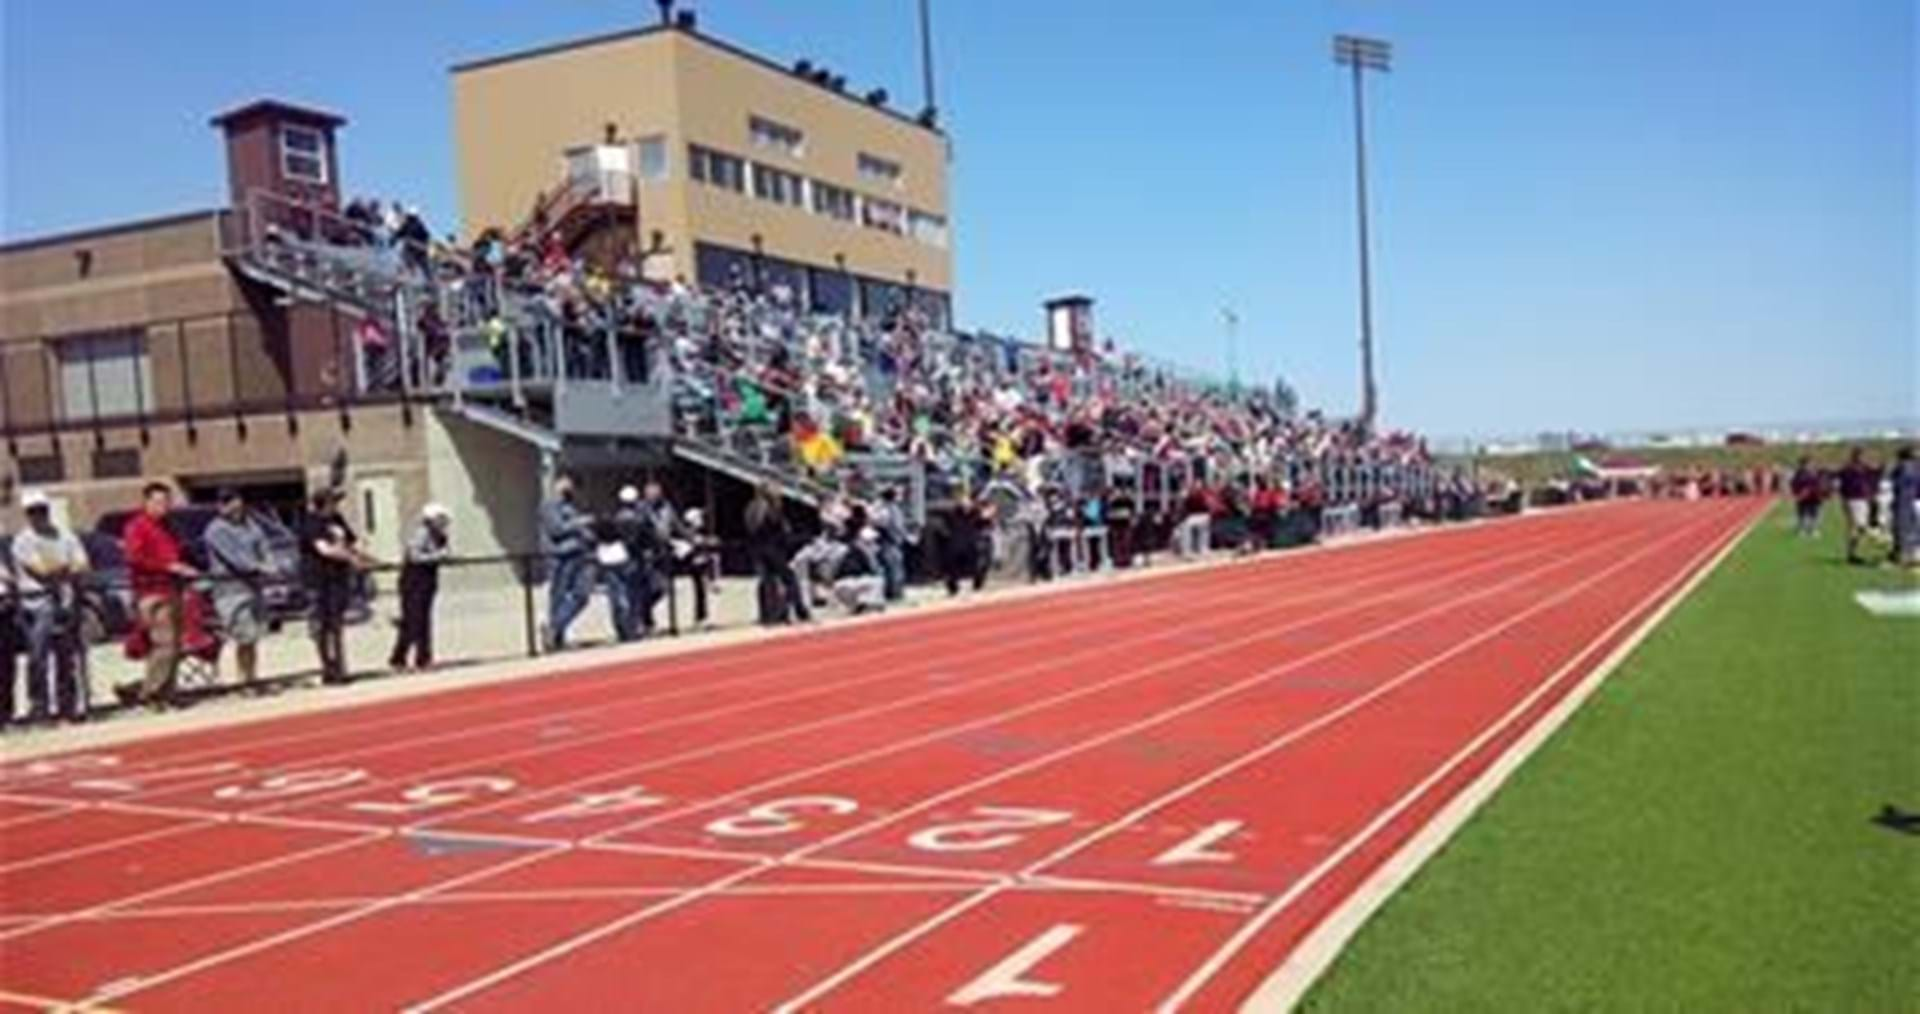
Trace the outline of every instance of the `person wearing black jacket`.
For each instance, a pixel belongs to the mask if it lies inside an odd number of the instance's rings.
[[[974,591],[984,587],[989,560],[983,550],[983,544],[988,536],[987,518],[971,497],[964,496],[949,512],[942,552],[942,570],[949,596],[958,595],[962,580],[970,578]]]
[[[785,514],[780,491],[776,485],[769,482],[760,488],[746,510],[745,523],[749,551],[758,577],[759,620],[764,625],[786,624],[791,616],[803,622],[811,619],[804,591],[789,561],[794,538],[791,525]]]
[[[1109,532],[1110,548],[1114,565],[1119,568],[1131,567],[1133,559],[1133,530],[1137,511],[1137,507],[1130,493],[1123,486],[1110,489],[1107,494],[1105,507],[1106,523]]]

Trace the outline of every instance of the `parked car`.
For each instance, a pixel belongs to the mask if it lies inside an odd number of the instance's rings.
[[[301,579],[301,554],[297,535],[277,518],[256,510],[251,517],[265,534],[276,570],[282,579],[270,582],[263,590],[268,616],[275,622],[304,615],[308,607],[308,595]],[[205,545],[205,530],[219,514],[213,506],[195,504],[175,508],[169,516],[169,523],[181,541],[183,554],[191,566],[203,571],[208,569],[209,561]],[[116,549],[126,526],[137,512],[124,510],[109,512],[98,519],[93,534],[111,541]],[[375,591],[371,577],[363,576],[349,605],[348,622],[359,622],[371,616],[371,604]],[[124,585],[124,558],[122,554],[122,581]]]

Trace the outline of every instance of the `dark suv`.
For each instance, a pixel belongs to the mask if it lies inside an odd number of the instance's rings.
[[[278,577],[262,589],[269,618],[278,621],[302,615],[308,607],[308,597],[301,576],[301,556],[298,536],[273,515],[255,510],[251,518],[265,534]],[[189,564],[204,573],[210,566],[205,544],[205,530],[218,515],[216,507],[195,504],[175,508],[168,516],[169,526],[181,541],[183,554]],[[93,535],[113,544],[120,571],[114,576],[116,588],[128,585],[124,554],[118,551],[121,534],[136,512],[123,510],[106,513],[97,520]],[[348,610],[348,620],[355,623],[371,615],[372,581],[364,577],[358,584]]]

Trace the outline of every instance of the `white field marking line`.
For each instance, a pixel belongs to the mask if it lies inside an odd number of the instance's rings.
[[[999,636],[980,650],[944,656],[923,663],[933,668],[924,671],[910,662],[906,668],[807,686],[773,696],[747,700],[584,737],[523,748],[477,760],[462,760],[283,800],[239,812],[254,815],[274,814],[281,810],[303,808],[338,797],[360,795],[371,789],[414,782],[451,772],[525,758],[567,752],[644,733],[689,725],[872,684],[893,683],[917,684],[930,671],[944,669],[1058,639],[1062,625],[1074,618],[1055,614],[1038,622],[1035,636],[1009,641]],[[398,750],[410,750],[434,743],[466,739],[520,725],[544,724],[562,716],[550,715],[494,727],[463,731],[399,744],[352,750],[251,772],[228,772],[210,778],[170,783],[156,792],[170,794],[250,774],[263,776]],[[933,690],[873,706],[856,713],[842,713],[822,722],[841,725],[858,717],[1001,683],[1035,668],[1025,667],[973,681],[947,683]],[[1272,591],[1306,591],[1307,579],[1259,595],[1255,606],[1241,612],[1193,622],[1214,626],[1249,613],[1259,613],[1328,597],[1335,593],[1324,590],[1276,601]],[[1123,631],[1139,629],[1138,619],[1128,618],[1091,628],[1084,626],[1072,628],[1077,638],[1109,629]],[[641,711],[667,695],[643,701],[624,701],[612,708],[582,709],[599,716],[616,715],[629,709]],[[1116,642],[1107,639],[1069,656],[1055,656],[1048,664],[1056,666],[1070,659],[1114,650]],[[1186,612],[1205,614],[1221,603],[1230,604],[1256,597],[1249,593],[1239,591],[1202,606],[1191,606]],[[1403,576],[1393,567],[1380,567],[1377,573],[1370,571],[1351,584],[1362,585]],[[923,643],[911,646],[913,654],[925,657],[933,646]],[[503,805],[528,801],[533,793],[495,801]],[[765,734],[782,738],[803,730],[790,727]],[[470,812],[456,810],[434,816],[435,821]],[[700,753],[728,747],[728,741],[700,748]],[[816,668],[834,668],[840,660],[831,660]],[[689,759],[679,754],[655,763]],[[692,687],[685,694],[703,692]],[[980,641],[976,633],[968,642]]]
[[[603,719],[629,710],[642,711],[659,701],[704,694],[749,683],[784,680],[799,672],[842,667],[849,659],[823,659],[820,664],[679,689],[651,697],[625,700],[614,706],[546,714],[399,742],[357,746],[342,751],[254,768],[246,767],[200,778],[166,782],[151,789],[107,800],[70,800],[81,807],[104,802],[126,802],[159,795],[175,795],[205,785],[308,768],[320,764],[378,756],[388,752],[418,749],[435,743],[459,741],[522,727],[543,725],[585,713]],[[898,681],[910,682],[923,674],[912,667],[806,686],[776,696],[742,701],[579,739],[544,744],[488,758],[489,763],[569,750],[606,740],[689,724],[874,683]],[[293,809],[395,783],[409,782],[477,762],[461,761],[393,777],[359,782],[333,790],[295,797],[244,810],[220,812],[258,815]],[[1076,609],[1070,615],[1052,614],[1029,625],[1034,636],[1009,641],[1002,637],[980,650],[939,659],[941,668],[1055,639],[1062,625],[1083,612]],[[893,654],[925,655],[932,646],[923,642],[855,657],[868,659]],[[136,778],[143,772],[166,771],[172,764],[153,763],[116,769],[114,776]],[[1368,570],[1366,578],[1390,577],[1391,568],[1382,567],[1377,575]],[[336,735],[360,735],[362,727],[339,730]],[[1174,597],[1170,594],[1148,597],[1142,605]],[[1112,624],[1116,628],[1138,626],[1125,620]],[[942,689],[961,690],[966,684],[952,684]],[[1305,588],[1309,580],[1291,582]],[[977,634],[966,639],[970,643],[979,641]],[[1099,650],[1111,650],[1109,642]]]
[[[82,910],[36,919],[27,925],[0,930],[0,942],[24,936],[73,921],[92,918],[149,900],[187,891],[358,846],[389,836],[385,833],[369,833],[234,867],[211,874],[147,891],[112,899]]]
[[[567,850],[560,848],[531,852],[427,886],[384,898],[374,905],[351,909],[339,915],[300,925],[279,933],[271,934],[129,982],[113,984],[96,991],[89,1000],[116,1000],[292,941],[308,937],[346,922],[354,921],[367,915],[413,903],[466,883],[483,879],[547,858]]]
[[[80,803],[62,800],[32,800],[0,793],[0,801],[28,803],[34,805],[42,805],[47,808],[42,812],[21,814],[0,822],[0,832],[9,831],[19,827],[66,814],[82,808]]]
[[[1373,913],[1417,872],[1518,769],[1564,725],[1645,640],[1755,531],[1767,512],[1763,509],[1748,518],[1703,567],[1694,570],[1678,588],[1491,766],[1467,786],[1314,928],[1246,999],[1240,1009],[1253,1013],[1291,1011]]]
[[[1118,730],[1039,757],[1020,765],[946,791],[814,843],[785,853],[774,861],[761,863],[719,878],[709,884],[570,937],[532,955],[407,1008],[409,1014],[420,1014],[451,1004],[653,917],[695,902],[759,874],[830,847],[1005,778],[1164,721],[1227,695],[1216,692]],[[1633,538],[1629,535],[1540,568],[1524,571],[1517,577],[1470,596],[1407,617],[1298,660],[1300,665],[1377,637],[1431,614],[1440,612],[1563,567],[1569,563],[1608,550],[1613,542]],[[1232,686],[1243,688],[1271,678],[1290,668],[1283,666],[1251,681],[1242,680]],[[985,890],[973,897],[991,896]]]
[[[1346,703],[1260,747],[1177,787],[1140,807],[1026,866],[1018,876],[1032,875],[1148,815],[1159,808],[1266,754],[1335,722],[1432,669],[1439,660],[1447,659],[1527,616],[1595,584],[1694,529],[1690,527],[1658,541],[1496,627],[1491,632],[1476,635],[1429,658]],[[774,1009],[781,1012],[799,1012],[843,985],[1007,890],[1003,885],[995,885],[895,935]],[[1502,586],[1497,585],[1460,601],[1487,597]],[[1591,550],[1565,559],[1563,564],[1598,554]],[[1270,670],[1253,678],[1260,683],[1278,673]],[[1170,711],[1176,713],[1193,710],[1190,702]],[[1537,573],[1550,573],[1558,567],[1548,567]],[[1002,778],[1018,769],[994,777]],[[1162,724],[1163,717],[1150,724]]]
[[[90,1004],[83,1001],[69,1001],[0,989],[0,1001],[28,1006],[37,1006],[53,1014],[116,1014],[112,1009]]]
[[[143,842],[148,842],[218,826],[221,822],[199,817],[193,822],[125,835],[39,854],[15,861],[0,864],[0,874],[9,874]]]
[[[1131,642],[1143,645],[1189,636],[1195,631],[1269,615],[1306,603],[1347,594],[1361,587],[1402,578],[1404,573],[1391,571],[1366,577],[1337,589],[1269,601],[1259,606],[1197,621],[1192,628],[1169,629],[1143,637],[1108,640],[1065,655],[1050,656],[1042,660],[975,679],[944,684],[934,689],[796,725],[789,725],[656,758],[620,768],[600,771],[571,781],[435,814],[406,827],[410,830],[428,830],[509,807],[520,806],[593,785],[775,741],[1005,684],[1037,673],[1060,669],[1085,658],[1113,652],[1118,645]],[[456,765],[409,774],[403,781],[413,781],[447,771],[485,767],[478,762],[462,762]],[[317,803],[342,793],[364,791],[371,783],[359,783],[342,789],[303,797],[302,804]],[[538,748],[527,753],[543,753],[577,748],[600,741],[592,738]],[[720,806],[738,796],[742,789],[725,795],[701,800],[691,807]],[[1511,561],[1514,555],[1489,553],[1492,566]],[[663,819],[692,811],[684,806],[660,815]],[[489,759],[488,765],[523,755],[511,754]],[[1275,629],[1262,637],[1304,625],[1295,624]],[[621,825],[601,835],[630,829],[631,825]],[[1313,614],[1320,619],[1346,610]],[[1137,619],[1124,622],[1130,628],[1139,628]],[[1205,614],[1209,609],[1197,606],[1195,611]],[[1077,687],[1076,693],[1097,687]],[[1451,575],[1432,583],[1446,583]]]
[[[581,676],[596,683],[633,683],[673,677],[679,670],[645,669],[639,674],[610,671],[622,666],[642,666],[655,661],[678,662],[692,656],[755,651],[801,640],[816,648],[821,638],[844,636],[871,627],[891,627],[902,622],[934,622],[947,615],[985,614],[1018,609],[1033,599],[1069,596],[1080,598],[1125,592],[1146,585],[1162,587],[1187,579],[1206,580],[1233,568],[1262,571],[1308,564],[1334,557],[1373,556],[1368,550],[1417,539],[1424,543],[1465,541],[1493,530],[1515,527],[1550,529],[1579,520],[1593,508],[1608,507],[1623,511],[1631,505],[1610,502],[1574,506],[1554,511],[1401,529],[1375,539],[1345,539],[1311,545],[1249,559],[1219,556],[1193,563],[1181,563],[1125,572],[1100,582],[1061,581],[1042,585],[1001,587],[989,598],[936,603],[935,609],[895,611],[820,627],[786,628],[761,632],[757,640],[708,643],[695,640],[669,644],[659,654],[629,657],[545,656],[543,660],[574,664],[504,675],[479,683],[449,680],[414,689],[396,685],[396,693],[373,698],[307,702],[314,707],[288,712],[241,711],[210,716],[190,726],[152,730],[159,738],[198,737],[211,731],[408,702],[436,696],[463,696],[484,686],[521,687],[547,677]],[[29,744],[25,749],[0,741],[0,760],[16,752],[22,762],[81,751],[94,753],[147,738],[147,729],[126,726],[100,730],[112,734],[69,746],[70,739]],[[355,726],[362,731],[434,716],[447,717],[502,706],[501,701],[471,702],[451,708],[379,719]],[[331,727],[265,739],[247,745],[251,747],[298,742],[337,734]],[[184,751],[161,759],[174,763],[227,752],[231,745]],[[63,773],[8,781],[0,763],[0,784],[28,786],[63,780]],[[499,664],[524,667],[526,659]]]
[[[1454,584],[1464,575],[1547,554],[1551,547],[1517,554],[1510,552],[1488,554],[1494,558],[1464,569],[1452,569],[1443,576],[1300,618],[1296,621],[1137,668],[1123,670],[1115,676],[994,713],[981,716],[810,767],[781,775],[601,831],[582,840],[585,845],[610,844],[615,837],[721,807],[772,789],[793,784],[981,728],[999,724],[1146,679],[1208,657],[1230,652],[1396,599]],[[1344,588],[1319,597],[1342,597],[1354,589]],[[1238,626],[1249,614],[1241,614],[1231,621]],[[1165,637],[1186,636],[1186,631]]]
[[[1118,893],[1217,901],[1251,907],[1271,899],[1271,893],[1169,885],[1150,882],[1136,882],[1097,878],[1063,877],[1036,874],[1016,877],[1008,889],[1017,893],[1064,891],[1084,893]]]
[[[661,657],[668,665],[657,667],[647,665],[655,659],[601,660],[579,659],[579,664],[542,675],[581,677],[564,687],[519,684],[529,693],[506,701],[470,701],[455,707],[389,717],[354,726],[356,732],[493,710],[520,710],[565,698],[624,689],[702,671],[701,667],[727,669],[752,664],[777,662],[760,656],[805,643],[809,659],[819,655],[819,637],[852,638],[852,634],[876,631],[872,638],[858,638],[853,646],[895,639],[898,624],[864,623],[857,627],[837,626],[793,629],[767,640],[719,645],[689,645],[687,649]],[[1111,599],[1131,597],[1151,585],[1141,597],[1146,603],[1180,596],[1180,590],[1166,586],[1215,577],[1228,566],[1248,568],[1248,572],[1240,575],[1251,586],[1259,576],[1254,570],[1277,569],[1280,557],[1270,557],[1263,561],[1219,560],[1200,566],[1141,573],[1139,578],[1117,583],[1079,587],[1069,582],[1041,590],[1073,593],[1075,613],[1111,604]],[[960,617],[987,612],[1016,611],[1026,596],[1016,599],[980,602],[963,609],[948,609],[934,614],[889,613],[896,620],[916,620],[943,628],[963,622]],[[231,744],[162,755],[119,770],[133,772],[173,766],[203,757],[232,753]],[[245,748],[275,747],[340,735],[342,730],[331,727],[246,743]],[[58,773],[8,783],[24,787],[62,781],[68,775]],[[280,716],[233,716],[237,721],[214,727],[298,717],[306,712]],[[455,684],[435,688],[433,693],[458,693],[480,688]],[[355,702],[324,712],[379,705],[386,701]],[[1313,547],[1323,551],[1361,548],[1358,544]],[[817,667],[803,666],[781,670],[785,675]],[[211,729],[164,734],[194,736]],[[883,649],[868,654],[886,654],[898,649]],[[718,663],[706,656],[722,656]],[[955,624],[941,622],[953,617]],[[728,656],[751,654],[751,658]],[[709,689],[722,683],[705,684]],[[1312,558],[1324,559],[1322,552]],[[638,666],[638,671],[623,671]]]
[[[245,902],[124,909],[103,913],[61,913],[77,921],[118,922],[147,919],[192,918],[223,915],[271,914],[334,910],[377,902],[379,897],[329,897],[323,898],[273,901],[269,902]]]
[[[1250,919],[1190,975],[1156,1010],[1173,1011],[1189,1000],[1273,920],[1448,775],[1472,757],[1574,671],[1600,646],[1641,617],[1647,609],[1691,576],[1700,562],[1728,545],[1725,532],[1720,534],[1672,575],[1648,593],[1520,701],[1347,839]],[[1712,525],[1725,524],[1725,518],[1714,518]]]

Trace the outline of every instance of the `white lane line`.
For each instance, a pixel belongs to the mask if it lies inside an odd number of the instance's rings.
[[[1291,1011],[1373,912],[1415,875],[1490,797],[1583,705],[1639,645],[1715,571],[1767,514],[1763,509],[1747,519],[1706,563],[1687,576],[1685,583],[1653,611],[1538,722],[1533,725],[1498,760],[1461,791],[1414,836],[1349,895],[1334,912],[1330,913],[1247,998],[1241,1009],[1252,1013]],[[1191,997],[1211,979],[1211,974],[1183,995]],[[1232,960],[1232,953],[1214,966],[1212,976]]]
[[[157,986],[296,940],[311,936],[343,923],[424,899],[466,883],[503,873],[511,869],[548,858],[566,849],[550,849],[533,851],[475,871],[383,899],[370,906],[351,909],[339,915],[304,924],[282,932],[260,937],[243,944],[212,953],[196,960],[126,982],[114,984],[97,991],[88,999],[93,1002],[105,1002],[147,991]]]
[[[1218,691],[1111,732],[943,792],[779,857],[730,874],[675,898],[642,909],[559,942],[539,952],[407,1008],[413,1014],[442,1008],[637,924],[695,902],[773,868],[820,851],[1001,780],[1173,718],[1292,669],[1378,637],[1423,618],[1458,606],[1460,602],[1473,600],[1611,548],[1615,541],[1630,541],[1632,535],[1562,559],[1546,567],[1526,570],[1519,577],[1396,621],[1318,651],[1295,662],[1235,683],[1226,692]]]
[[[1432,656],[1344,705],[1286,733],[1278,739],[1182,785],[1139,808],[1024,868],[1022,875],[1032,875],[1077,850],[1083,842],[1090,844],[1132,823],[1194,784],[1210,784],[1217,771],[1238,769],[1252,757],[1272,752],[1274,743],[1288,744],[1358,710],[1431,669],[1430,660],[1464,649],[1455,644],[1438,656]],[[1003,886],[993,886],[898,934],[775,1008],[779,1012],[799,1012],[887,959],[916,944],[959,917],[1004,892]],[[1611,541],[1600,548],[1562,559],[1559,564],[1531,572],[1448,605],[1486,597],[1579,560],[1614,549]],[[1559,599],[1588,587],[1694,529],[1688,528],[1633,554],[1554,597]],[[1388,625],[1391,630],[1410,622],[1405,620]],[[1642,533],[1635,533],[1624,540],[1631,542]],[[1485,637],[1473,637],[1468,643],[1476,643]],[[1439,610],[1427,610],[1416,618]],[[1544,606],[1535,606],[1523,616]]]
[[[40,854],[0,865],[0,874],[10,874],[127,846],[181,835],[219,825],[220,821],[203,818],[191,822],[117,837]]]
[[[122,907],[222,882],[368,843],[389,835],[376,832],[329,843],[242,865],[215,873],[143,892],[119,897],[85,909],[36,919],[27,925],[0,930],[0,942],[14,939],[77,920],[94,918],[103,913],[110,913]]]

